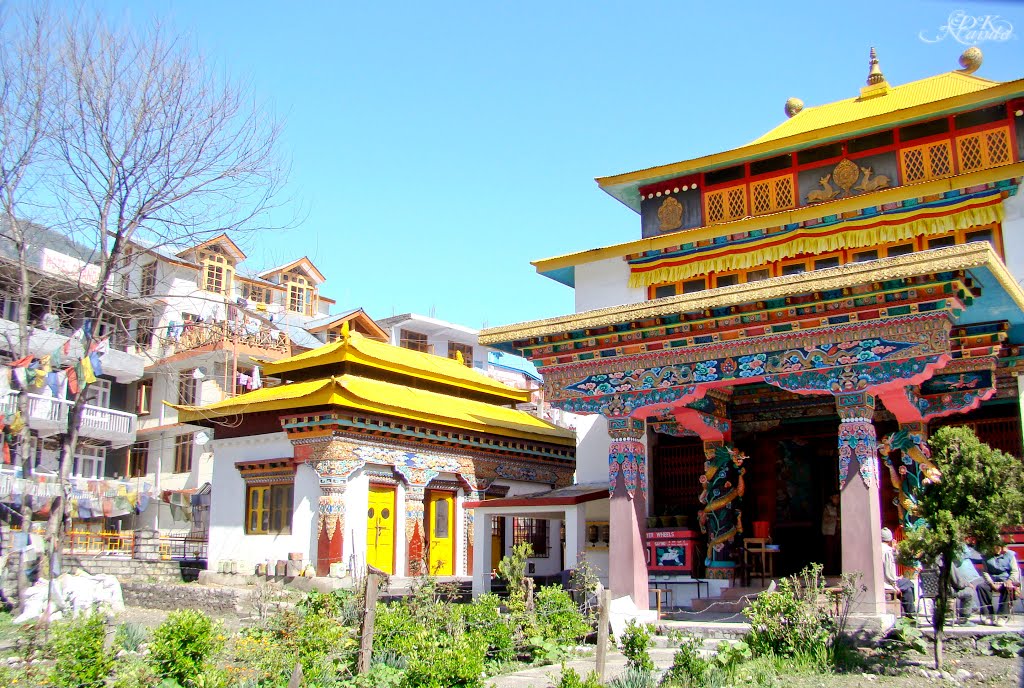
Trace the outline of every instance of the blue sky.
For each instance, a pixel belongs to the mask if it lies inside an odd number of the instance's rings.
[[[286,118],[284,148],[293,163],[289,189],[306,217],[300,227],[246,244],[253,269],[307,254],[328,278],[321,292],[337,300],[339,309],[362,305],[374,318],[412,311],[476,327],[552,316],[573,311],[573,290],[537,275],[529,260],[635,239],[640,235],[639,217],[599,190],[593,178],[685,159],[742,145],[782,121],[785,98],[798,95],[808,106],[856,95],[867,74],[869,46],[876,46],[885,76],[894,85],[956,68],[964,47],[951,36],[929,44],[953,11],[1000,16],[1014,26],[1011,41],[980,43],[986,61],[977,75],[1000,81],[1024,77],[1024,4],[1004,2],[721,3],[556,1],[536,2],[198,2],[176,0],[158,5],[105,1],[94,5],[112,17],[142,22],[156,12],[177,30],[193,33],[200,48],[236,76],[250,79],[259,97],[270,99]]]

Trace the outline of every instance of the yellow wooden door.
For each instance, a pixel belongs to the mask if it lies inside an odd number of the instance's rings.
[[[454,526],[455,494],[450,492],[430,491],[428,500],[430,519],[429,540],[428,570],[431,575],[444,576],[450,576],[455,574],[454,559],[455,552],[454,541]]]
[[[371,484],[369,489],[367,519],[367,563],[389,574],[394,574],[395,491],[393,487]]]

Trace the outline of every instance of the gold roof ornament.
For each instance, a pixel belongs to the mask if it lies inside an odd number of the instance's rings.
[[[786,100],[784,108],[785,112],[788,118],[791,118],[804,109],[804,103],[800,98],[792,97]]]
[[[983,54],[979,47],[973,46],[966,49],[961,55],[959,59],[959,63],[961,67],[961,72],[967,74],[972,74],[981,67],[983,60]]]
[[[867,85],[860,90],[860,97],[862,100],[888,94],[889,86],[881,70],[877,56],[876,50],[873,46],[870,50],[869,73],[866,81]]]

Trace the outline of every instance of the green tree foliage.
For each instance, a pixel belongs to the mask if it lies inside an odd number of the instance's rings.
[[[173,679],[181,686],[195,686],[200,678],[210,666],[212,657],[221,648],[221,642],[217,627],[211,619],[202,612],[194,610],[179,610],[171,613],[163,623],[155,629],[150,650],[150,658],[159,676]]]
[[[85,616],[81,616],[55,626],[48,650],[55,660],[51,679],[52,685],[62,688],[100,688],[113,667],[114,660],[112,654],[105,649],[104,644],[106,631],[104,617],[100,614],[95,613]]]
[[[1020,523],[1024,514],[1024,469],[1019,459],[983,444],[969,428],[944,427],[938,430],[929,441],[933,460],[941,473],[941,480],[927,483],[919,495],[917,507],[920,526],[908,532],[899,546],[900,557],[932,562],[941,559],[939,593],[933,618],[936,668],[940,668],[942,660],[942,633],[949,602],[951,566],[959,557],[963,543],[970,542],[978,551],[989,552],[1001,541],[1001,531],[1006,526]]]

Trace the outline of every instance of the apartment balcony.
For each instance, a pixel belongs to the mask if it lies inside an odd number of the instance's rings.
[[[144,360],[142,356],[117,349],[114,341],[109,351],[103,355],[103,373],[114,377],[118,383],[126,384],[141,378],[144,371]],[[39,357],[50,354],[63,347],[68,340],[71,333],[66,330],[50,331],[30,327],[28,352]],[[10,342],[12,347],[20,340],[18,323],[0,318],[0,343]],[[79,340],[75,339],[71,342],[70,353],[64,357],[68,359],[76,359],[84,354]]]
[[[80,437],[111,443],[112,447],[121,447],[135,443],[137,419],[135,414],[86,404],[83,410],[80,429]],[[29,393],[28,398],[28,425],[39,436],[44,438],[66,432],[68,418],[73,402],[66,400]],[[19,392],[11,391],[2,400],[0,407],[5,416],[10,418],[17,409]]]
[[[291,355],[291,342],[287,334],[278,330],[264,327],[250,328],[231,322],[219,321],[198,323],[188,323],[180,327],[180,331],[168,331],[168,338],[171,346],[165,355],[220,350],[233,351],[240,355],[272,360],[285,358]]]

